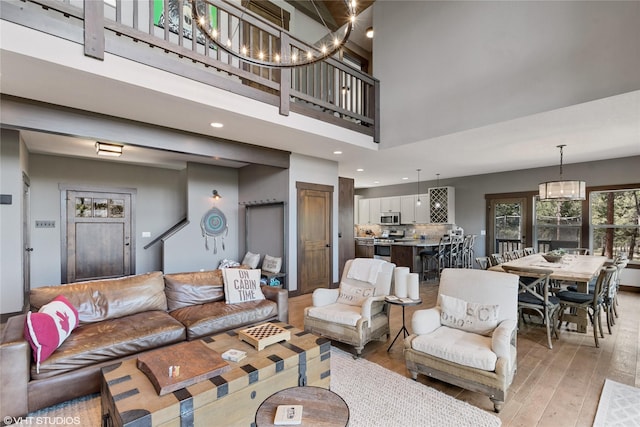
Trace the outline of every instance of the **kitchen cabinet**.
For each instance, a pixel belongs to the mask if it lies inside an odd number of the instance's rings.
[[[370,198],[369,201],[370,223],[373,224],[378,224],[381,211],[381,205],[380,198]]]
[[[455,224],[455,191],[454,187],[437,187],[435,188],[429,188],[429,219],[431,223]]]
[[[380,212],[401,212],[401,199],[398,195],[398,197],[388,197],[380,198]]]
[[[356,239],[355,246],[355,258],[374,258],[374,248],[373,239]]]
[[[430,222],[429,209],[429,198],[428,194],[420,194],[419,197],[421,202],[421,206],[417,206],[417,196],[415,195],[401,196],[401,222],[404,224],[427,224]]]
[[[370,224],[370,199],[358,199],[358,213],[357,224]]]

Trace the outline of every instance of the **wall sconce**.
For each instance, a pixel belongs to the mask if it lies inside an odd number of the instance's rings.
[[[215,200],[220,200],[221,198],[221,197],[217,190],[214,189],[212,193],[212,198]]]
[[[123,145],[100,142],[96,142],[96,149],[97,155],[104,156],[118,157],[122,155]]]

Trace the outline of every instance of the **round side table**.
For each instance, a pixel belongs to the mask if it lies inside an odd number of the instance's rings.
[[[343,427],[347,425],[349,420],[349,409],[343,398],[331,391],[320,387],[307,386],[288,388],[275,393],[266,399],[259,407],[256,414],[256,427],[268,427],[275,426],[274,419],[278,405],[303,405],[301,426],[325,427]]]
[[[398,305],[402,307],[402,328],[398,332],[394,339],[388,348],[387,352],[389,352],[392,347],[400,335],[403,331],[405,339],[409,334],[408,330],[405,323],[405,307],[418,305],[422,303],[421,299],[407,301],[403,301],[399,299],[394,300],[386,300],[387,303],[394,305]]]

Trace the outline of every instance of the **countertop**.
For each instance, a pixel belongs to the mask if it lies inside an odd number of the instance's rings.
[[[438,246],[440,241],[439,239],[437,240],[428,240],[430,239],[424,240],[417,239],[413,240],[408,240],[393,242],[392,245],[395,246],[406,246],[425,247]]]

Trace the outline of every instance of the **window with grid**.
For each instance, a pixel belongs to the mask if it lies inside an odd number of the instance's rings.
[[[581,237],[582,217],[582,201],[544,201],[536,197],[535,204],[534,227],[536,243],[538,248],[538,252],[547,252],[551,250],[563,248],[575,248],[582,247]]]
[[[640,250],[639,246],[640,228],[640,188],[633,189],[592,191],[589,198],[590,206],[590,237],[593,255],[602,255],[613,258],[619,255],[626,255],[632,263],[640,264]]]

